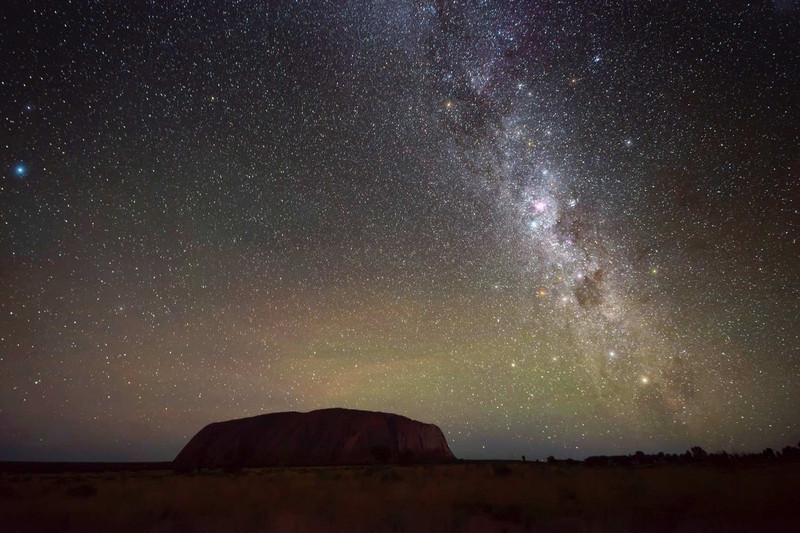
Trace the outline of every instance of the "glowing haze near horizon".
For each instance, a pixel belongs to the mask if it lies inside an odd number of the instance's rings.
[[[800,438],[800,275],[798,244],[800,85],[798,14],[794,2],[716,2],[690,9],[677,2],[625,2],[603,6],[581,1],[297,1],[182,5],[40,2],[4,10],[2,100],[2,329],[0,343],[0,459],[73,460],[169,460],[205,423],[269,412],[337,406],[398,413],[441,426],[457,456],[472,458],[538,457],[683,450],[693,445],[741,452],[796,443]]]

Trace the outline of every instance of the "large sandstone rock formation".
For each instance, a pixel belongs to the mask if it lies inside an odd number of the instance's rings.
[[[174,460],[174,466],[179,469],[317,465],[344,465],[386,463],[398,463],[447,462],[455,459],[442,432],[437,426],[416,421],[394,414],[377,412],[332,408],[303,413],[295,412],[276,413],[209,424],[193,437]]]

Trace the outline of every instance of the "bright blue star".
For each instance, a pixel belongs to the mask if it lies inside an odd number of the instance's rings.
[[[22,162],[18,162],[14,167],[13,171],[15,176],[21,178],[26,176],[28,171],[28,168],[26,164]]]

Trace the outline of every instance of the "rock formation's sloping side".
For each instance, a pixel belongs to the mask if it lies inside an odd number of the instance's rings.
[[[174,467],[183,469],[276,466],[342,465],[409,462],[418,463],[447,462],[455,459],[441,430],[435,425],[422,423],[402,416],[386,413],[334,408],[303,413],[295,412],[276,413],[209,424],[193,437],[174,460]]]

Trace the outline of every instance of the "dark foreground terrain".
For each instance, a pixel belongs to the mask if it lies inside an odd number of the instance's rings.
[[[40,531],[103,532],[247,532],[254,531],[297,532],[363,531],[412,532],[528,531],[539,532],[800,532],[800,463],[717,466],[704,464],[617,466],[612,467],[537,463],[479,462],[443,465],[251,469],[239,472],[175,473],[171,470],[37,473],[5,472],[0,475],[0,523],[4,532]]]

